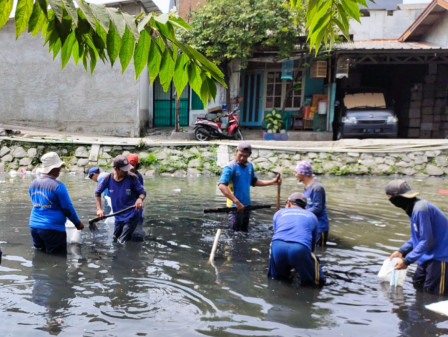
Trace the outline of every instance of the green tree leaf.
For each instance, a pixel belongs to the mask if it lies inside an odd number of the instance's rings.
[[[79,8],[82,12],[92,28],[95,29],[96,27],[96,20],[94,15],[88,4],[85,3],[84,0],[75,0],[79,7]]]
[[[132,33],[134,37],[134,38],[137,42],[139,39],[139,32],[137,28],[136,22],[134,17],[126,13],[122,13],[124,19],[128,28]]]
[[[63,14],[62,1],[54,0],[48,0],[52,10],[53,10],[54,14],[59,22],[62,22],[63,18]]]
[[[173,79],[173,81],[176,91],[179,97],[181,95],[185,87],[188,83],[188,65],[190,61],[188,56],[186,54],[182,54],[177,58],[176,62],[174,74]]]
[[[115,61],[119,54],[121,49],[122,41],[121,37],[120,37],[115,28],[114,25],[111,25],[107,37],[107,51],[112,67],[115,62]]]
[[[188,76],[190,87],[197,93],[200,98],[201,96],[201,100],[204,101],[204,97],[202,97],[201,92],[202,80],[200,74],[200,70],[196,64],[192,63],[191,62],[188,66]],[[207,98],[205,98],[205,101],[207,101]]]
[[[62,69],[64,68],[70,59],[70,58],[72,54],[72,49],[76,39],[75,31],[72,31],[72,32],[65,41],[62,47],[61,52],[61,59]]]
[[[160,47],[158,44],[157,40],[154,38],[152,41],[150,48],[148,59],[148,70],[150,78],[150,83],[152,84],[159,74],[162,57],[162,52]]]
[[[136,78],[137,79],[142,71],[145,67],[147,63],[150,49],[151,42],[151,38],[146,30],[143,30],[140,34],[140,38],[135,49],[134,54],[134,66]]]
[[[62,44],[61,39],[59,38],[57,38],[53,44],[52,43],[51,47],[53,51],[53,60],[55,59],[59,52],[61,48]]]
[[[33,6],[33,11],[29,21],[28,28],[28,32],[30,32],[33,36],[37,34],[42,28],[45,21],[45,15],[40,6],[38,2],[35,2]]]
[[[0,0],[0,29],[8,22],[10,14],[11,14],[13,6],[13,0]]]
[[[78,25],[78,19],[77,10],[74,5],[73,0],[62,0],[62,4],[63,3],[66,10],[70,16],[73,23],[75,27]]]
[[[33,9],[33,0],[18,0],[17,5],[15,16],[16,36],[16,40],[20,35],[26,28],[30,19]]]
[[[77,65],[80,58],[80,53],[79,44],[76,38],[75,40],[72,49],[72,54],[75,65]]]
[[[112,22],[116,29],[121,38],[122,37],[124,33],[126,25],[126,23],[122,15],[121,11],[118,10],[113,8],[105,8],[108,13]]]
[[[125,32],[122,39],[122,44],[119,55],[122,68],[122,73],[125,71],[131,60],[133,56],[134,48],[135,41],[130,31],[126,26]]]
[[[100,5],[90,4],[90,8],[95,18],[106,31],[106,32],[109,30],[110,18],[105,6],[104,5]]]
[[[167,91],[171,83],[173,76],[175,64],[173,59],[168,49],[165,49],[165,50],[162,57],[159,74],[160,82],[165,92]]]

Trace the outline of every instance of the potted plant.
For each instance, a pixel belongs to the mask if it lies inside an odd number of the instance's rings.
[[[265,115],[264,120],[266,122],[266,126],[267,132],[264,136],[265,141],[266,140],[286,140],[287,138],[287,134],[285,133],[279,133],[282,128],[284,123],[282,114],[275,109],[272,110]]]

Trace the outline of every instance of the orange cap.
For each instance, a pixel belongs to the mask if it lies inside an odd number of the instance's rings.
[[[127,157],[128,162],[135,167],[139,162],[139,160],[138,155],[134,154],[129,154]]]

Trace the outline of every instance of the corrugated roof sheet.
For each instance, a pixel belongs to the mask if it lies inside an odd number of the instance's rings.
[[[87,0],[88,3],[102,4],[106,6],[114,7],[119,5],[123,5],[135,3],[137,2],[133,0],[102,0]],[[160,15],[161,11],[157,5],[151,0],[142,0],[138,2],[140,2],[148,13],[153,12],[154,12]]]
[[[400,42],[397,40],[372,40],[370,41],[363,41],[347,42],[335,45],[334,46],[334,50],[429,50],[444,49],[439,46],[426,43],[422,42]]]

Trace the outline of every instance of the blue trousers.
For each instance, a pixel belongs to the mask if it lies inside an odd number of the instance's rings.
[[[135,212],[135,215],[131,218],[125,221],[115,221],[114,233],[113,235],[114,241],[118,241],[119,243],[123,243],[131,239],[131,237],[133,233],[136,228],[139,221],[139,216],[138,212]]]
[[[322,271],[317,258],[307,247],[299,243],[291,242],[287,242],[280,240],[274,240],[271,245],[271,249],[268,276],[277,279],[289,281],[291,276],[291,269],[294,268],[300,276],[300,285],[305,286],[320,286],[325,284],[325,277]]]
[[[413,277],[413,284],[416,289],[424,291],[430,293],[443,296],[448,296],[448,288],[446,285],[446,280],[448,276],[447,266],[447,262],[433,260],[429,260],[422,264],[419,264]]]
[[[48,229],[30,228],[32,238],[34,247],[37,249],[50,254],[56,254],[67,255],[67,237],[65,231],[60,231]]]

